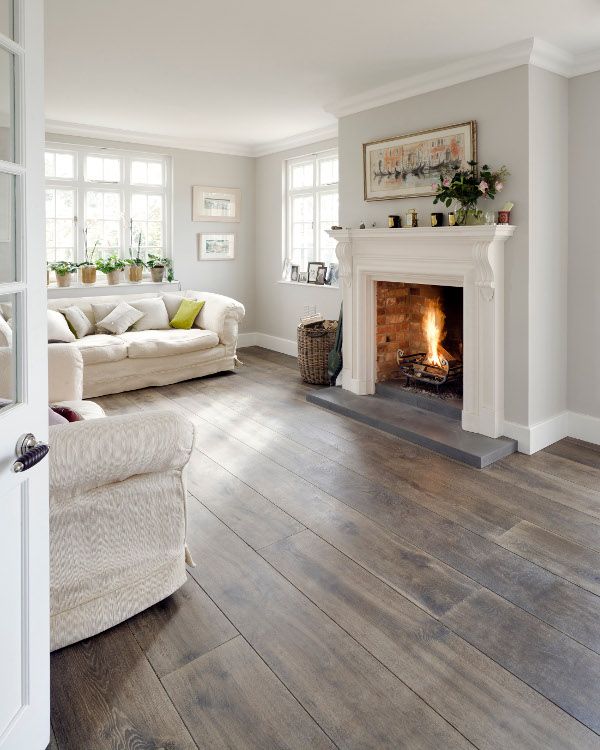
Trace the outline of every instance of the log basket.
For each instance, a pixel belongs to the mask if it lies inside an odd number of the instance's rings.
[[[322,385],[329,385],[328,366],[328,356],[335,344],[338,321],[332,320],[327,320],[320,323],[306,326],[300,325],[297,332],[298,342],[298,363],[301,376],[303,381],[311,384]]]

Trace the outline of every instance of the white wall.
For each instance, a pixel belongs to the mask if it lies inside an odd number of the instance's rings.
[[[173,168],[173,258],[176,278],[181,281],[182,287],[217,292],[230,296],[242,302],[246,307],[246,317],[240,327],[241,331],[256,331],[255,270],[255,158],[185,150],[153,147],[119,142],[104,141],[100,144],[107,147],[165,154],[171,157]],[[240,223],[192,222],[192,185],[208,185],[241,188],[241,219]],[[231,261],[197,261],[197,235],[202,232],[217,232],[232,231],[236,233],[236,258]],[[47,134],[47,141],[77,144],[98,144],[99,140]]]
[[[595,183],[600,170],[600,149],[597,144],[600,130],[600,71],[569,80],[569,203],[568,316],[568,406],[570,411],[600,419],[600,242],[598,228],[599,203]],[[596,442],[600,442],[600,421],[595,426]],[[565,210],[564,204],[558,210]],[[587,439],[594,439],[591,433]]]
[[[283,244],[283,220],[284,161],[289,158],[328,149],[337,146],[335,139],[258,158],[256,164],[256,301],[257,307],[256,330],[263,334],[259,343],[292,352],[295,346],[283,342],[295,342],[297,324],[305,305],[315,305],[326,318],[337,319],[341,302],[341,290],[310,285],[280,284],[284,249]]]
[[[529,425],[538,425],[550,420],[555,422],[554,429],[561,430],[561,417],[567,409],[567,312],[568,198],[568,79],[532,66],[529,70],[530,124],[530,200],[529,257]]]
[[[506,313],[505,326],[506,348],[505,388],[506,392],[505,416],[509,421],[527,425],[529,416],[528,391],[528,273],[529,219],[528,66],[521,67],[341,118],[339,124],[340,182],[340,225],[356,228],[364,220],[368,226],[374,221],[380,226],[387,226],[387,214],[404,214],[413,207],[419,211],[421,221],[428,223],[430,213],[435,209],[430,198],[365,202],[363,196],[363,143],[387,137],[475,119],[478,126],[478,155],[480,162],[496,166],[505,165],[512,171],[505,190],[490,206],[496,209],[508,199],[516,204],[511,219],[519,228],[506,246]]]

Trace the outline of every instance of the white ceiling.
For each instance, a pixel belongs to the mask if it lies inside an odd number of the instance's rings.
[[[251,150],[271,142],[336,124],[324,106],[354,95],[531,37],[537,37],[577,57],[600,49],[600,0],[454,0],[448,3],[432,0],[228,0],[46,0],[46,115],[48,120],[160,136],[165,141],[211,145],[216,150]]]

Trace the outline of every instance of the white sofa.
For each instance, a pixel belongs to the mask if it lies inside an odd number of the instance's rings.
[[[105,333],[93,333],[69,344],[81,352],[84,364],[83,399],[147,387],[164,385],[223,371],[232,371],[235,366],[239,322],[243,319],[245,312],[243,305],[231,298],[209,292],[187,291],[175,295],[206,301],[191,330],[131,330],[119,336]],[[83,311],[93,325],[97,324],[91,304],[133,302],[144,299],[168,297],[159,293],[142,294],[122,294],[107,296],[52,299],[48,301],[49,309],[59,310],[76,305]],[[54,379],[61,379],[62,373],[50,367],[50,388]]]
[[[185,582],[186,493],[184,471],[193,447],[193,425],[175,413],[163,411],[104,417],[101,407],[91,402],[81,401],[84,367],[80,352],[70,344],[56,344],[51,349],[51,364],[64,374],[50,389],[50,402],[69,406],[84,415],[85,421],[51,426],[49,430],[51,651],[63,647],[109,628],[167,597]]]

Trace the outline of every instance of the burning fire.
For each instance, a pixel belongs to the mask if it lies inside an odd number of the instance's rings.
[[[427,350],[425,364],[445,368],[442,359],[447,360],[447,354],[443,347],[441,347],[440,342],[445,336],[444,326],[445,316],[441,308],[439,299],[428,301],[427,308],[424,314],[422,322],[423,330],[427,343]]]

